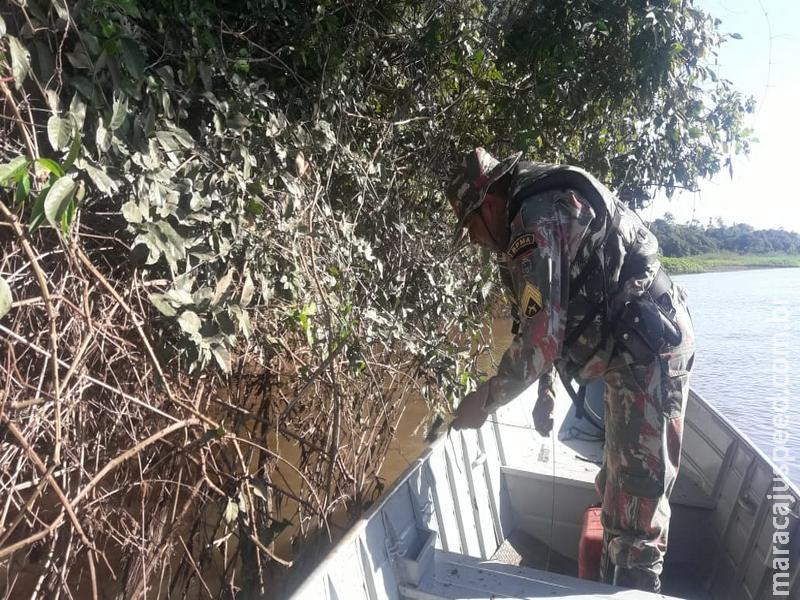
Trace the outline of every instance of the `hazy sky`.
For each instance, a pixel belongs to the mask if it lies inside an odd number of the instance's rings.
[[[695,0],[698,7],[722,20],[721,31],[742,34],[743,40],[732,39],[723,45],[719,57],[719,74],[733,82],[737,89],[756,98],[757,105],[755,113],[749,116],[749,125],[760,142],[753,144],[749,157],[738,157],[734,163],[734,175],[732,181],[726,169],[710,181],[704,181],[698,193],[678,193],[670,200],[660,196],[641,214],[649,221],[666,212],[672,212],[680,223],[695,218],[705,225],[710,218],[720,217],[727,223],[747,223],[759,228],[781,227],[800,232],[800,79],[800,34],[797,29],[800,18],[800,0]]]

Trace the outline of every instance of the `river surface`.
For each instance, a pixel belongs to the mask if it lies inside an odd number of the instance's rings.
[[[800,461],[800,403],[797,396],[800,389],[800,269],[748,270],[675,276],[674,280],[686,288],[697,340],[697,355],[691,382],[691,387],[711,403],[771,458],[777,446],[784,446],[791,456]],[[776,409],[785,411],[787,440],[775,423]],[[800,467],[792,462],[789,475],[794,482],[800,481]],[[778,396],[786,400],[772,402]],[[777,450],[779,457],[785,451]]]
[[[697,340],[697,355],[691,381],[692,388],[711,403],[770,457],[779,444],[800,463],[800,401],[797,397],[800,385],[800,269],[768,269],[709,273],[675,276],[674,280],[686,288]],[[381,473],[389,484],[411,463],[424,447],[422,424],[426,419],[427,409],[422,399],[409,402]],[[495,344],[493,353],[496,360],[510,341],[510,322],[499,318],[493,325]],[[784,410],[784,436],[774,440],[776,407]],[[800,483],[800,467],[791,462],[790,478]],[[773,403],[774,397],[782,397],[786,400]]]

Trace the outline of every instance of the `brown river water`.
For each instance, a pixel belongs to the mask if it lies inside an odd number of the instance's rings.
[[[380,473],[385,480],[387,489],[419,455],[426,446],[425,438],[431,421],[430,410],[422,397],[416,396],[409,400],[398,426],[395,438],[391,443],[384,463]],[[482,357],[479,361],[480,370],[489,374],[493,374],[504,351],[512,341],[511,328],[512,323],[510,319],[504,318],[495,318],[492,324],[493,346],[490,352]]]

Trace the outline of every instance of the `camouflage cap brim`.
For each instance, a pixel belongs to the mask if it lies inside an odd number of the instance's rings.
[[[453,179],[447,189],[447,196],[457,214],[458,222],[452,243],[460,243],[463,239],[466,232],[464,227],[470,215],[480,207],[490,186],[512,170],[520,160],[523,152],[518,152],[499,162],[482,148],[477,148],[466,156],[462,167],[462,171]]]

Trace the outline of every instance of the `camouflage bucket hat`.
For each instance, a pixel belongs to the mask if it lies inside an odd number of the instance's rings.
[[[455,242],[460,241],[464,235],[464,226],[470,215],[480,207],[490,186],[514,168],[521,158],[522,153],[518,152],[500,162],[484,149],[479,147],[468,153],[465,157],[460,170],[447,187],[446,195],[456,213],[458,223],[455,233]]]

